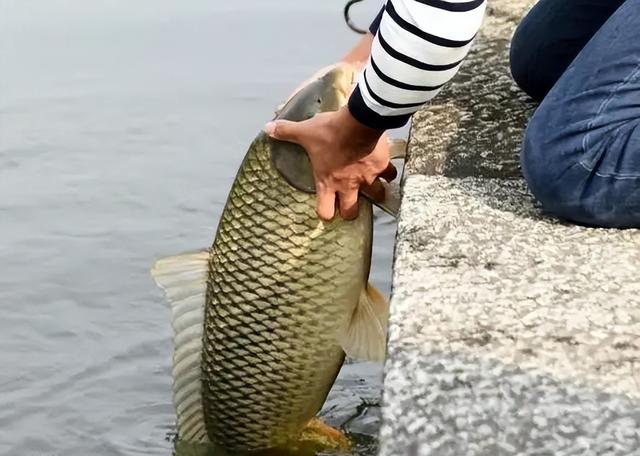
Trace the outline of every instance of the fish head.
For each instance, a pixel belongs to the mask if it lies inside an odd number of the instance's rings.
[[[318,112],[323,112],[336,111],[346,105],[357,81],[358,70],[356,66],[346,63],[342,63],[335,66],[319,79],[320,92],[319,97],[320,101],[318,109]]]
[[[323,75],[306,85],[290,98],[277,115],[276,119],[295,121],[303,121],[323,112],[337,111],[346,104],[356,82],[358,71],[357,67],[348,63],[341,63],[333,66]]]
[[[336,111],[346,105],[357,79],[358,69],[355,65],[340,63],[323,75],[303,88],[290,99],[281,110],[276,119],[295,121],[303,121],[311,118],[318,113]],[[315,193],[315,186],[312,169],[308,156],[302,147],[296,144],[269,138],[273,165],[287,182],[295,188],[306,193]]]

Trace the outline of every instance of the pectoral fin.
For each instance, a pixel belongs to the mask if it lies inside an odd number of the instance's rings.
[[[373,202],[372,203],[390,215],[397,219],[398,218],[401,202],[401,189],[399,184],[395,182],[389,182],[379,179],[381,186],[384,187],[384,199],[381,201],[372,194],[369,194],[369,189],[362,189],[361,193]],[[387,138],[389,147],[390,159],[405,159],[407,150],[407,141],[399,138]]]
[[[163,289],[170,303],[174,345],[172,374],[173,380],[173,397],[177,415],[178,439],[190,442],[208,442],[205,426],[201,392],[201,360],[206,284],[208,270],[209,250],[159,259],[156,263],[151,272],[158,286]]]
[[[391,160],[398,159],[405,159],[406,157],[407,149],[408,145],[406,140],[398,138],[388,139],[389,146],[390,158]]]
[[[361,194],[368,198],[373,204],[395,218],[398,218],[401,202],[401,192],[399,184],[394,182],[388,183],[381,179],[378,180],[384,191],[384,198],[381,202],[375,195],[371,194],[369,189],[365,188],[361,188]]]
[[[386,344],[386,331],[389,313],[389,305],[380,292],[369,283],[361,292],[359,302],[355,310],[350,323],[341,338],[340,343],[346,354],[350,357],[362,360],[381,361],[385,358]]]

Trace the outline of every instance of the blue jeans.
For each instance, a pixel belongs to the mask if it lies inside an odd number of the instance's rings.
[[[608,227],[640,227],[640,0],[541,0],[521,23],[513,39],[511,57],[512,73],[517,83],[532,96],[542,101],[529,123],[525,136],[521,158],[523,173],[531,190],[545,210],[561,218],[586,225]]]

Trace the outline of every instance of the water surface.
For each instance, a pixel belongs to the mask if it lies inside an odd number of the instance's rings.
[[[0,455],[170,455],[174,417],[170,389],[170,332],[168,307],[148,274],[154,258],[210,245],[230,185],[248,144],[287,93],[320,66],[333,62],[358,38],[342,24],[342,1],[293,0],[232,2],[148,0],[0,0],[0,344]],[[378,419],[375,407],[380,387],[380,367],[369,364],[347,365],[322,414],[330,421],[364,437],[375,437]],[[394,225],[386,217],[377,221],[372,281],[388,293]],[[371,17],[379,2],[372,0],[355,12],[359,21]],[[360,454],[371,454],[373,446],[366,444]]]

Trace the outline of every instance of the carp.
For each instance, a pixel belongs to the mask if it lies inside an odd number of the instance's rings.
[[[174,344],[173,365],[173,394],[179,441],[208,443],[235,453],[285,447],[310,427],[319,426],[315,420],[347,355],[356,359],[383,360],[385,352],[388,303],[368,281],[371,257],[373,224],[372,202],[361,196],[358,218],[347,222],[338,215],[328,223],[316,217],[316,200],[310,163],[302,147],[272,139],[261,131],[249,147],[232,186],[211,247],[205,250],[157,260],[151,274],[170,302]],[[299,91],[280,110],[276,118],[299,121],[321,112],[337,110],[346,104],[358,74],[355,67],[343,63]],[[381,206],[393,213],[397,204],[390,196]]]

